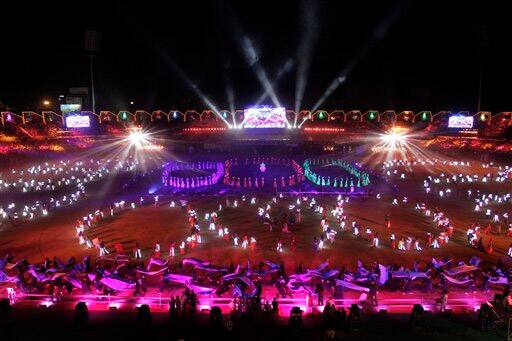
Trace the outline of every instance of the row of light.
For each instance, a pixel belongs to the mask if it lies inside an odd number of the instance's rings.
[[[103,172],[110,172],[106,165],[111,163],[111,160],[97,160],[91,159],[88,161],[78,161],[73,163],[70,161],[61,161],[57,164],[50,165],[47,163],[32,166],[26,169],[12,169],[6,178],[0,178],[0,188],[18,187],[25,192],[30,189],[34,189],[38,186],[43,187],[38,190],[47,190],[53,187],[67,186],[71,183],[79,183],[83,181],[92,180],[97,176],[101,177]],[[19,178],[10,182],[7,178],[15,178]],[[114,167],[116,169],[122,166],[120,163]]]
[[[224,131],[227,129],[224,127],[208,127],[210,128],[202,127],[199,128],[197,127],[193,128],[187,128],[183,129],[183,131],[188,132],[211,132]],[[345,130],[344,128],[340,128],[318,127],[306,127],[304,130],[308,132],[344,132]]]
[[[227,129],[224,127],[203,127],[199,128],[195,127],[196,128],[187,128],[183,129],[184,131],[191,132],[203,132],[220,131],[224,131]]]
[[[307,127],[303,129],[307,132],[321,132],[319,133],[326,132],[343,132],[346,130],[343,128],[338,128],[320,127]]]

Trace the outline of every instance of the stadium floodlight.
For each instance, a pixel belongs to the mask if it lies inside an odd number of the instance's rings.
[[[131,131],[126,139],[129,142],[130,146],[134,146],[138,148],[142,147],[142,145],[149,143],[149,134],[142,131]]]
[[[424,148],[420,145],[418,146],[416,141],[418,136],[424,136],[421,134],[417,134],[406,127],[402,126],[395,126],[385,132],[374,137],[369,137],[368,140],[371,145],[370,148],[372,154],[381,154],[388,160],[396,159],[397,153],[401,155],[400,158],[413,157],[417,159],[424,158],[432,158],[432,155],[428,155],[429,153],[424,151]]]
[[[408,130],[402,127],[393,127],[384,134],[380,134],[380,139],[382,144],[379,149],[390,150],[395,150],[402,149],[407,143],[407,136]]]
[[[381,140],[385,143],[392,145],[390,146],[395,146],[399,144],[405,143],[406,139],[406,136],[399,133],[393,132],[389,132],[381,136]]]

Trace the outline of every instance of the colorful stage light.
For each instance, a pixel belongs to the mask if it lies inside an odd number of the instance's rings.
[[[42,302],[39,305],[39,307],[43,308],[47,308],[53,305],[53,302],[49,300],[46,300]]]
[[[304,131],[314,133],[332,133],[343,132],[346,130],[343,128],[338,128],[320,127],[308,127],[304,128]]]
[[[397,147],[401,145],[406,143],[407,138],[406,134],[407,130],[403,128],[399,127],[394,127],[385,134],[380,137],[381,141],[390,146],[391,147]]]
[[[148,134],[141,131],[132,131],[127,138],[130,144],[136,147],[142,147],[142,145],[148,143],[149,134],[148,136]]]

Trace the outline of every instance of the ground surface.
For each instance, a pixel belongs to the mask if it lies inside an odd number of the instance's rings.
[[[102,222],[87,233],[92,237],[98,237],[106,242],[108,248],[112,249],[115,242],[121,242],[126,251],[130,251],[138,240],[142,244],[144,257],[150,256],[155,243],[160,242],[165,258],[170,242],[178,244],[190,233],[185,209],[168,207],[170,201],[186,200],[199,214],[203,240],[202,244],[187,250],[184,256],[209,259],[222,264],[269,259],[275,261],[284,260],[288,267],[293,267],[301,261],[306,266],[316,265],[328,259],[333,265],[345,264],[353,267],[358,259],[364,262],[396,263],[411,266],[415,260],[428,261],[433,257],[438,258],[451,257],[467,261],[473,254],[492,263],[505,255],[510,239],[505,234],[484,236],[484,244],[492,237],[495,247],[492,256],[467,246],[465,231],[471,223],[477,221],[486,224],[490,221],[482,213],[473,211],[474,202],[466,198],[467,185],[452,186],[452,195],[441,198],[435,194],[426,194],[422,187],[424,176],[443,173],[484,174],[489,170],[480,168],[480,162],[473,162],[471,167],[458,167],[439,164],[419,166],[409,170],[398,170],[407,174],[406,180],[401,180],[396,176],[373,177],[371,197],[365,198],[351,198],[345,206],[349,224],[355,220],[364,228],[369,227],[381,237],[381,247],[372,249],[370,241],[363,238],[355,238],[350,230],[338,233],[334,245],[327,242],[324,251],[313,251],[313,238],[321,235],[320,216],[302,204],[303,222],[289,228],[291,233],[282,233],[280,223],[270,231],[257,218],[257,208],[272,200],[272,195],[258,193],[256,206],[248,204],[252,194],[246,193],[246,201],[242,201],[241,195],[229,191],[223,195],[172,197],[161,196],[159,206],[148,205],[134,210],[127,210]],[[88,192],[88,199],[73,207],[53,212],[50,216],[28,223],[18,223],[14,226],[2,226],[0,233],[0,249],[2,253],[14,252],[19,256],[26,256],[31,261],[40,261],[44,257],[58,256],[62,258],[96,254],[96,250],[89,250],[78,245],[74,227],[75,221],[96,208],[106,208],[110,202],[121,200],[138,200],[139,195],[147,195],[146,202],[152,201],[152,196],[147,196],[148,189],[159,182],[159,174],[156,172],[132,183],[127,179],[118,178],[93,185]],[[399,236],[419,238],[424,245],[427,231],[435,235],[440,232],[429,218],[414,209],[415,200],[424,201],[433,208],[437,206],[446,213],[455,226],[455,234],[449,244],[439,249],[426,249],[420,253],[412,250],[405,252],[391,249],[389,239],[390,231]],[[216,211],[221,203],[224,209],[219,212],[219,222],[241,238],[245,236],[257,238],[256,250],[238,248],[208,230],[203,218],[205,213]],[[297,196],[286,196],[271,208],[271,217],[286,214],[289,205],[295,203]],[[494,192],[510,192],[510,182],[503,184],[472,184],[471,188]],[[329,210],[335,203],[335,196],[320,196],[315,199]],[[366,158],[367,167],[380,175],[379,160]],[[408,196],[408,203],[395,206],[390,203],[394,197],[401,199]],[[391,218],[391,230],[386,230],[384,218],[387,213]],[[275,249],[278,240],[283,242],[284,253],[278,253]],[[510,203],[494,208],[502,213],[510,209]],[[233,204],[235,199],[240,206],[226,208],[226,197]],[[290,250],[292,237],[297,241],[296,251]],[[382,199],[376,199],[376,193],[382,193]],[[129,187],[118,189],[128,181]],[[355,159],[364,160],[360,157],[349,156]]]

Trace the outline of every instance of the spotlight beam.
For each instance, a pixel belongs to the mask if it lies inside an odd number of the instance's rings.
[[[231,113],[235,112],[235,99],[234,92],[231,75],[231,64],[229,60],[225,63],[224,70],[225,68],[224,77],[226,85],[225,88],[226,93],[226,97]]]
[[[297,52],[297,57],[298,65],[296,71],[295,107],[295,112],[299,112],[300,108],[301,108],[303,96],[305,91],[312,59],[312,52],[317,40],[319,29],[319,21],[317,17],[318,13],[318,2],[302,0],[300,4],[300,10],[301,18],[299,21],[301,24],[301,40]],[[293,125],[296,126],[296,118]]]
[[[248,36],[244,36],[240,43],[244,53],[246,60],[248,64],[254,71],[256,76],[260,82],[262,86],[269,95],[273,103],[277,107],[281,107],[280,103],[269,79],[265,71],[261,65],[258,55],[251,40]]]
[[[165,52],[164,52],[163,48],[153,43],[150,44],[149,41],[154,42],[154,39],[151,39],[151,35],[142,25],[138,24],[138,20],[131,20],[126,22],[133,27],[138,33],[142,35],[141,41],[146,44],[149,48],[154,49],[163,60],[165,62],[176,72],[203,102],[206,106],[218,116],[230,129],[232,126],[220,113],[217,107],[185,73],[169,55]]]
[[[234,91],[233,87],[230,81],[227,81],[226,88],[226,94],[229,106],[231,112],[234,112],[235,110]]]
[[[293,59],[289,58],[279,70],[271,84],[271,86],[274,90],[278,84],[285,74],[287,74],[293,67],[295,63]],[[267,88],[266,90],[265,88],[264,92],[255,103],[255,107],[256,106],[262,103],[270,94],[270,93]]]
[[[232,126],[220,113],[217,107],[210,99],[187,75],[174,61],[170,56],[162,52],[161,55],[162,57],[171,67],[185,82],[196,94],[210,110],[212,110],[230,129]]]
[[[344,83],[350,74],[363,58],[364,58],[377,42],[381,41],[389,30],[390,26],[398,20],[403,12],[403,10],[397,3],[390,11],[379,23],[368,41],[359,48],[357,52],[348,63],[333,80],[320,98],[315,104],[311,110],[312,112],[318,109],[324,102],[338,87]]]
[[[258,54],[251,39],[245,34],[241,24],[233,10],[227,4],[223,4],[226,13],[226,17],[231,18],[231,25],[233,29],[235,40],[241,50],[249,67],[253,70],[263,89],[268,93],[275,107],[281,107],[280,102],[265,71],[260,62]]]

